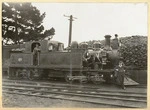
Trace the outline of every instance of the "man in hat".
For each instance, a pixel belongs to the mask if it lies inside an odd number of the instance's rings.
[[[125,73],[125,69],[124,64],[122,60],[119,61],[119,66],[118,64],[115,68],[115,77],[117,84],[121,86],[122,89],[125,89],[124,82]]]
[[[114,44],[113,45],[113,49],[118,49],[121,45],[120,40],[119,42],[118,36],[119,35],[115,34],[115,38],[113,40]]]
[[[35,48],[33,50],[33,65],[38,65],[38,61],[40,49],[39,48],[39,44],[36,44]]]

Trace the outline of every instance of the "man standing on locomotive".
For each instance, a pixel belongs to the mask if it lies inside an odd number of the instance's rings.
[[[36,46],[33,50],[33,65],[38,65],[39,63],[38,64],[39,57],[40,48],[39,50],[39,44],[36,44]]]
[[[115,79],[117,83],[118,84],[123,88],[121,89],[125,89],[124,82],[125,73],[125,69],[123,61],[119,61],[119,65],[115,67]]]
[[[118,36],[119,35],[115,34],[115,39],[112,40],[116,43],[113,44],[113,49],[118,49],[121,45],[121,43],[119,39],[118,40]]]

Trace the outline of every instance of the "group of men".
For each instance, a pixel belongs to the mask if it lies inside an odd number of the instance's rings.
[[[122,89],[125,89],[124,83],[125,71],[125,66],[122,60],[121,58],[118,64],[114,69],[114,76],[113,76],[116,83],[121,86]],[[84,54],[86,55],[86,58],[83,58],[87,60],[83,61],[83,66],[87,67],[91,67],[91,69],[95,69],[94,66],[95,62],[94,64],[95,60],[95,58],[92,54],[89,58],[87,55],[89,53]]]

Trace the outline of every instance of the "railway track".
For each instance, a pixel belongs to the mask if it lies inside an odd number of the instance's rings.
[[[58,99],[67,100],[80,102],[89,103],[106,106],[109,107],[116,107],[135,108],[141,108],[146,107],[147,103],[147,96],[145,92],[130,91],[116,90],[104,90],[99,88],[93,87],[81,86],[66,84],[56,84],[56,85],[49,83],[50,84],[44,83],[37,83],[33,82],[19,81],[18,82],[15,80],[3,80],[3,84],[2,89],[3,87],[3,93],[7,93],[24,95],[40,97]]]
[[[79,84],[71,84],[65,82],[61,83],[57,81],[53,82],[47,82],[43,81],[45,82],[41,81],[36,81],[22,80],[17,80],[3,79],[3,82],[8,82],[22,84],[29,84],[36,85],[51,86],[56,86],[57,85],[61,86],[65,87],[63,86],[72,87],[78,87],[79,86]],[[81,86],[83,86],[85,88],[89,88],[89,85],[91,90],[91,88],[95,89],[99,89],[100,88],[96,86],[98,85],[90,84],[80,84],[80,87]],[[133,85],[128,86],[128,88],[145,88],[146,90],[147,86],[148,85],[143,85],[145,84],[141,85],[137,85],[131,86]]]

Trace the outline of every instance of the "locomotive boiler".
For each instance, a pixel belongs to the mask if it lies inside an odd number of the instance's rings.
[[[22,51],[15,51],[11,53],[10,60],[9,71],[8,69],[9,78],[23,78],[31,80],[35,79],[46,78],[52,78],[57,77],[65,78],[66,81],[69,82],[73,80],[79,80],[83,83],[90,81],[97,84],[103,82],[103,81],[110,82],[113,76],[114,68],[118,62],[120,57],[117,49],[113,50],[110,45],[110,40],[111,36],[106,34],[105,39],[105,45],[102,47],[101,43],[97,42],[93,43],[93,47],[88,48],[88,44],[84,43],[80,44],[80,45],[76,42],[72,42],[70,46],[66,49],[64,49],[64,44],[60,42],[56,41],[47,40],[26,42],[23,48],[25,48],[20,50]],[[38,52],[37,59],[37,63],[38,64],[34,65],[33,51],[37,43],[40,47],[40,52]]]

